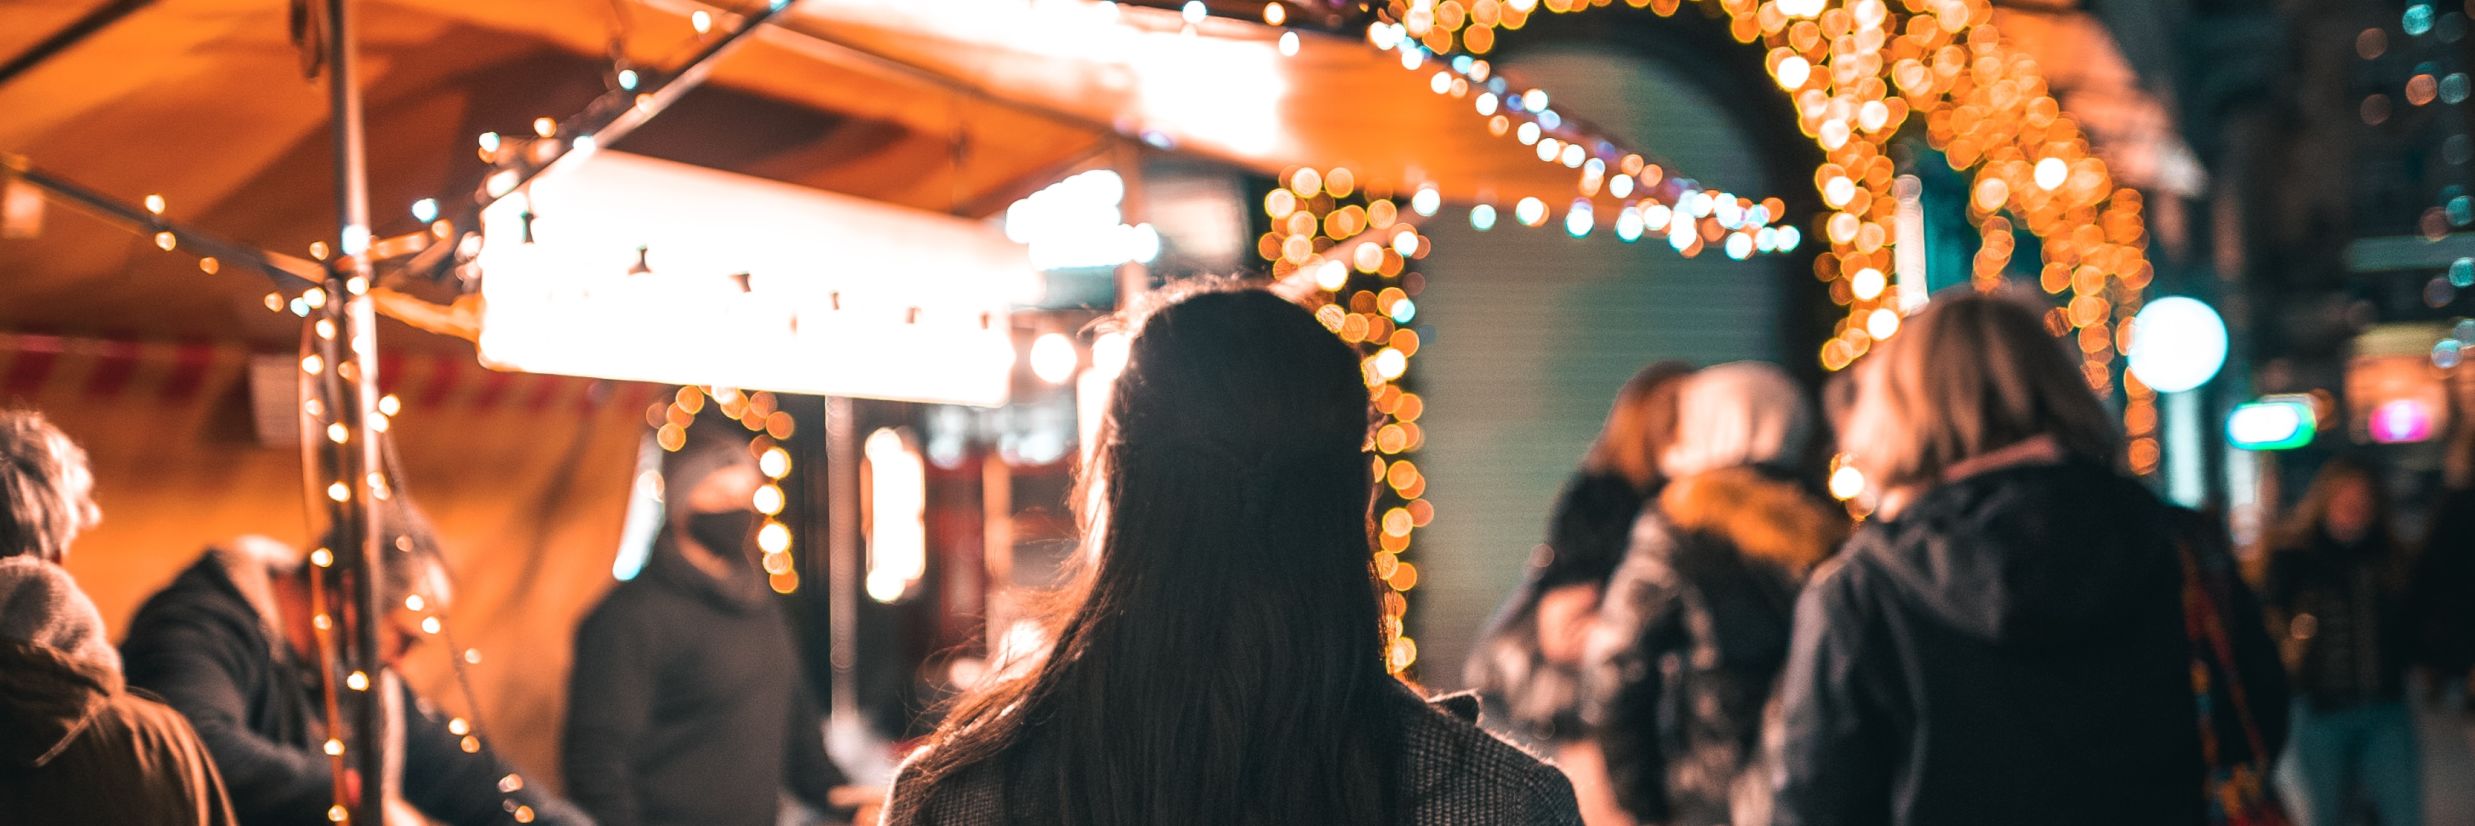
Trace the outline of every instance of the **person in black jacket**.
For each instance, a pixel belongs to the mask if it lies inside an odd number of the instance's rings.
[[[1878,494],[1880,514],[1818,571],[1798,603],[1792,651],[1783,678],[1775,821],[1778,825],[2198,824],[2207,816],[2206,780],[2214,766],[2242,766],[2256,778],[2284,741],[2285,682],[2251,596],[2235,575],[2223,531],[2163,501],[2118,467],[2123,439],[2080,371],[2025,301],[1970,293],[1940,298],[1872,352],[1842,446]],[[2205,722],[2184,606],[2186,548],[2229,636],[2233,663],[2209,671],[2233,676],[2210,681]],[[2222,746],[2215,765],[2203,754],[2203,730]]]
[[[154,693],[188,718],[218,765],[241,822],[261,826],[327,825],[335,794],[331,757],[323,751],[332,733],[321,710],[322,682],[312,618],[310,568],[301,552],[271,538],[244,537],[211,550],[140,607],[122,647],[128,685]],[[384,671],[377,685],[395,685],[402,708],[399,799],[388,800],[389,824],[432,822],[468,826],[516,823],[583,824],[590,822],[531,784],[459,724],[438,712]],[[422,607],[395,612],[382,632],[390,664],[425,633],[414,616],[445,614],[452,596],[433,533],[400,493],[382,513],[381,534],[386,540],[383,605]]]
[[[2408,671],[2415,644],[2407,593],[2411,559],[2389,530],[2387,493],[2373,465],[2341,456],[2325,463],[2294,513],[2281,544],[2270,554],[2263,589],[2271,630],[2284,636],[2296,695],[2292,714],[2295,749],[2286,794],[2320,826],[2346,824],[2357,795],[2368,798],[2384,826],[2421,824],[2421,771],[2415,726],[2408,700]]]
[[[1813,425],[1802,391],[1774,364],[1743,362],[1713,366],[1683,381],[1675,431],[1661,463],[1673,479],[1638,520],[1590,633],[1583,671],[1585,702],[1617,801],[1639,823],[1703,826],[1767,822],[1769,781],[1759,742],[1764,712],[1786,653],[1795,595],[1809,569],[1835,549],[1848,532],[1845,511],[1811,493],[1784,468],[1802,456]]]
[[[773,826],[785,788],[812,808],[847,818],[866,797],[841,788],[845,775],[826,757],[819,709],[802,675],[790,627],[758,564],[754,495],[763,481],[741,428],[720,418],[689,428],[684,446],[663,456],[666,522],[640,575],[613,588],[578,627],[562,753],[568,791],[604,826]]]

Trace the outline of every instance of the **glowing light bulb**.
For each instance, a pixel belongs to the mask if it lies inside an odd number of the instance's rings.
[[[1887,308],[1881,308],[1872,312],[1867,321],[1867,331],[1875,340],[1885,340],[1895,336],[1900,326],[1900,318],[1897,313]]]
[[[1432,186],[1426,186],[1419,189],[1411,198],[1411,207],[1414,212],[1423,217],[1430,217],[1436,214],[1441,205],[1440,198],[1440,192]]]
[[[1035,339],[1030,354],[1030,361],[1034,374],[1049,384],[1061,384],[1072,378],[1074,371],[1079,365],[1079,356],[1071,339],[1061,333],[1052,332],[1043,334]]]
[[[1487,231],[1492,229],[1495,225],[1497,217],[1495,208],[1487,204],[1478,204],[1473,206],[1470,211],[1470,222],[1473,228],[1478,231]]]
[[[1782,60],[1774,70],[1774,77],[1778,86],[1787,91],[1795,91],[1801,89],[1811,77],[1811,63],[1801,56],[1791,55]]]
[[[1387,380],[1397,380],[1405,373],[1407,365],[1407,357],[1398,350],[1387,347],[1379,351],[1374,357],[1374,368],[1378,374]]]
[[[1568,234],[1576,238],[1585,237],[1595,226],[1593,210],[1589,202],[1585,200],[1576,200],[1568,212],[1565,223]]]
[[[1618,212],[1614,221],[1614,231],[1619,240],[1628,243],[1636,242],[1644,231],[1644,222],[1638,210],[1625,209]]]
[[[1525,226],[1535,227],[1543,224],[1546,218],[1546,208],[1543,201],[1535,197],[1525,197],[1515,204],[1515,219]]]
[[[2069,170],[2067,164],[2059,158],[2048,157],[2038,161],[2034,168],[2034,180],[2039,187],[2048,191],[2060,188],[2067,180]]]
[[[1316,268],[1315,279],[1318,287],[1328,292],[1337,292],[1346,286],[1349,277],[1348,268],[1338,260],[1326,260]]]
[[[1863,474],[1852,466],[1842,465],[1830,475],[1828,485],[1830,494],[1841,501],[1852,500],[1862,494],[1865,488],[1865,480]]]

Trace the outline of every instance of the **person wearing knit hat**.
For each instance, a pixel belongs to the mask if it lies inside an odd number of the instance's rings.
[[[1770,800],[1759,735],[1775,679],[1786,658],[1794,599],[1806,574],[1844,540],[1850,528],[1846,514],[1790,474],[1815,429],[1806,395],[1779,367],[1764,362],[1737,362],[1704,369],[1685,379],[1678,395],[1675,431],[1659,462],[1670,481],[1639,518],[1585,643],[1583,715],[1599,742],[1617,801],[1639,822],[1701,825],[1767,822]]]
[[[825,755],[820,708],[802,673],[790,629],[759,565],[753,495],[763,483],[744,428],[727,419],[709,416],[687,427],[685,443],[661,457],[665,523],[641,574],[614,587],[578,627],[563,745],[564,774],[570,796],[602,825],[707,824],[714,826],[771,826],[778,820],[783,791],[830,817],[850,818],[857,806],[841,772]]]
[[[194,730],[177,711],[127,692],[120,657],[110,643],[97,607],[58,562],[68,557],[71,541],[100,522],[101,512],[92,499],[93,478],[83,451],[39,414],[24,410],[0,410],[0,810],[9,822],[118,824],[232,824],[235,816],[219,775]]]
[[[177,711],[127,692],[118,655],[108,642],[99,612],[65,569],[27,554],[0,558],[0,809],[13,822],[113,824],[189,824],[219,826],[237,822],[215,765],[192,728]]]
[[[1794,462],[1812,436],[1813,417],[1803,391],[1780,367],[1762,362],[1734,362],[1703,369],[1687,379],[1678,396],[1676,435],[1661,458],[1662,469],[1673,479],[1733,467],[1776,466]]]

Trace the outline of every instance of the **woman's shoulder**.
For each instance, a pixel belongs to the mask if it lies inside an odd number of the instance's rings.
[[[883,826],[928,826],[932,824],[956,824],[965,825],[1005,822],[1002,773],[987,765],[967,766],[933,779],[926,776],[923,767],[931,746],[915,750],[899,766],[886,799]]]
[[[1399,707],[1405,773],[1401,779],[1417,823],[1477,823],[1580,824],[1571,784],[1560,771],[1528,751],[1477,726],[1478,698],[1465,692],[1425,700],[1404,689]]]

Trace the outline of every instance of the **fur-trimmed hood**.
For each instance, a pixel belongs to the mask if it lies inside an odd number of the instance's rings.
[[[1668,523],[1680,531],[1712,534],[1726,539],[1747,557],[1766,560],[1802,573],[1828,556],[1848,538],[1852,527],[1845,513],[1793,483],[1751,467],[1736,467],[1698,474],[1673,481],[1659,495],[1660,510]]]

